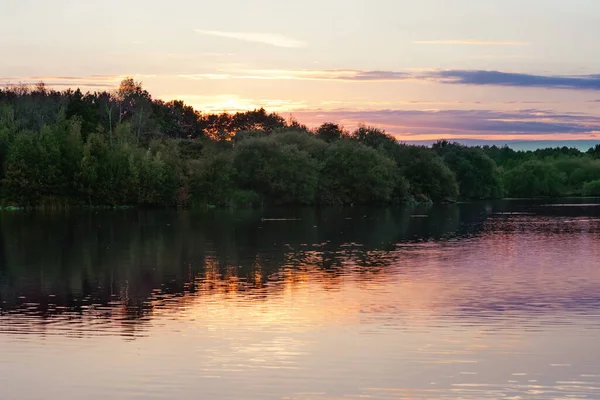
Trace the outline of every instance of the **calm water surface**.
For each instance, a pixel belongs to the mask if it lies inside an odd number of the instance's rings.
[[[600,204],[589,200],[566,200],[554,203],[509,201],[414,209],[281,210],[207,213],[164,211],[73,212],[66,214],[0,214],[0,399],[500,399],[600,399]]]

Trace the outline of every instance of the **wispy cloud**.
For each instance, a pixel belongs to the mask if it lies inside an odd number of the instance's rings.
[[[35,85],[42,81],[47,87],[62,88],[73,88],[77,87],[84,88],[99,88],[110,89],[118,86],[119,82],[128,75],[91,75],[89,76],[40,76],[18,77],[0,77],[0,87],[7,87],[17,85]],[[137,79],[153,78],[157,75],[149,75],[133,74],[132,76]]]
[[[381,72],[377,71],[339,70],[299,70],[253,69],[247,69],[245,70],[236,70],[228,72],[220,71],[216,73],[208,73],[179,75],[180,77],[195,80],[214,79],[218,80],[225,79],[247,79],[270,80],[353,80],[360,79],[360,76],[364,74],[366,79],[376,80]],[[410,76],[406,73],[400,72],[396,73],[390,72],[392,74],[398,74],[398,78],[402,77],[402,81]],[[389,74],[385,80],[392,78]]]
[[[498,86],[522,88],[566,89],[584,91],[600,91],[600,74],[576,75],[565,76],[539,75],[497,71],[481,70],[410,70],[400,71],[378,70],[306,70],[233,69],[229,70],[218,70],[209,73],[189,74],[176,75],[180,78],[196,80],[223,80],[244,79],[267,80],[305,80],[328,81],[365,82],[400,82],[407,81],[462,85],[485,86]],[[48,86],[67,87],[114,87],[126,75],[93,75],[84,77],[67,76],[0,77],[0,84],[4,86],[15,84],[35,84],[41,81],[45,82]],[[155,78],[159,75],[147,75],[133,74],[136,79]]]
[[[307,46],[306,42],[294,39],[280,34],[274,33],[246,32],[219,31],[213,30],[193,29],[195,32],[203,35],[207,35],[221,37],[250,42],[265,44],[278,47],[289,48],[297,48]]]
[[[180,75],[180,77],[191,79],[262,79],[285,80],[330,80],[363,82],[386,81],[417,81],[447,84],[502,86],[582,90],[600,90],[600,74],[569,76],[536,75],[510,72],[479,70],[433,70],[411,71],[359,70],[240,70],[227,73]]]
[[[479,55],[475,55],[468,57],[472,59],[483,60],[517,60],[532,59],[531,55],[513,54],[483,54]]]
[[[69,83],[59,82],[44,82],[46,86],[57,88],[70,88],[76,86],[83,88],[107,88],[111,86],[103,84],[95,83],[84,83],[80,85],[74,85]],[[40,82],[25,81],[24,82],[12,83],[0,82],[0,87],[14,87],[15,85],[19,85],[34,86]]]
[[[390,133],[400,138],[409,139],[465,137],[470,138],[563,138],[567,137],[585,139],[593,138],[600,133],[600,117],[588,114],[576,113],[554,113],[546,110],[528,109],[509,111],[479,110],[448,110],[436,111],[414,110],[371,110],[367,111],[347,109],[336,110],[294,111],[294,116],[312,126],[327,121],[340,123],[351,129],[362,122],[384,128]]]
[[[527,45],[530,43],[518,41],[499,41],[477,40],[422,40],[420,41],[415,41],[412,43],[419,44],[444,45],[473,45],[482,46],[493,45],[497,45],[520,46]]]
[[[44,76],[18,77],[0,77],[0,87],[7,87],[17,85],[35,85],[42,81],[47,87],[71,87],[94,88],[106,88],[113,87],[118,84],[119,80],[123,78],[123,76],[113,75],[93,75],[91,76],[82,77],[68,76]]]
[[[217,73],[211,73],[178,75],[183,78],[198,80],[209,79],[261,79],[284,80],[335,80],[358,81],[379,81],[402,80],[408,80],[417,76],[409,72],[381,71],[341,70],[263,70],[248,70],[232,71],[228,73],[221,72]]]
[[[512,73],[496,71],[450,70],[433,72],[431,75],[445,83],[476,85],[510,86],[519,87],[529,87],[552,88],[567,89],[590,90],[600,90],[600,75],[564,76],[552,76]]]

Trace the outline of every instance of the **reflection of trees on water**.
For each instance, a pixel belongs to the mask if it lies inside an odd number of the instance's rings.
[[[320,282],[326,291],[341,285],[343,275],[358,280],[384,279],[395,260],[403,255],[395,249],[398,243],[413,243],[474,234],[482,227],[485,214],[482,207],[453,206],[407,209],[315,209],[197,213],[189,211],[154,211],[88,212],[61,214],[6,214],[0,216],[0,312],[43,318],[66,313],[83,316],[117,319],[129,327],[128,321],[143,322],[156,307],[175,307],[187,295],[196,292],[201,294],[250,292],[262,299],[311,278]]]

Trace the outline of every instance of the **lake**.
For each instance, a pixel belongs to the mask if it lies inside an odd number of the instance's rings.
[[[511,200],[405,209],[285,209],[201,212],[172,210],[74,211],[67,213],[5,213],[0,215],[0,399],[312,399],[600,399],[600,201],[564,199],[551,202]]]

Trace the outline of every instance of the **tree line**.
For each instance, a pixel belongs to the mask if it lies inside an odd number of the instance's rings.
[[[246,112],[213,114],[201,113],[179,100],[167,102],[155,99],[136,81],[127,77],[116,90],[84,93],[80,90],[51,91],[41,83],[34,87],[14,86],[0,89],[0,205],[60,207],[70,205],[221,206],[288,205],[400,204],[410,202],[448,202],[508,196],[525,197],[574,195],[600,195],[600,145],[586,153],[567,148],[523,152],[504,147],[472,147],[441,141],[431,147],[404,145],[381,129],[364,125],[351,132],[334,123],[326,123],[312,130],[295,120],[260,109]]]

